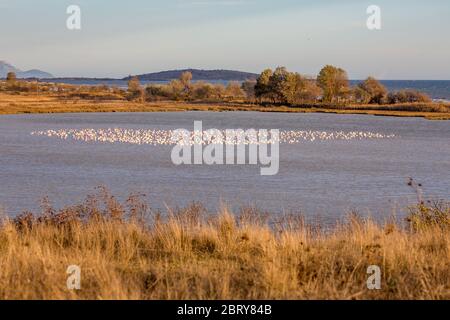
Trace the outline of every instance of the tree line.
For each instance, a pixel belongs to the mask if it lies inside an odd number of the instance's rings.
[[[180,101],[196,101],[200,100],[209,101],[214,100],[223,101],[239,99],[244,100],[247,96],[240,83],[236,81],[231,81],[226,85],[220,83],[216,84],[205,82],[206,81],[192,82],[192,72],[183,72],[179,79],[173,80],[166,84],[150,84],[144,87],[140,83],[138,77],[132,77],[128,82],[128,100],[149,101],[171,100]]]
[[[184,72],[179,78],[163,85],[149,84],[145,88],[141,86],[137,77],[133,77],[128,83],[128,98],[134,100],[140,100],[155,101],[167,99],[181,101],[203,100],[207,101],[216,100],[220,101],[239,100],[244,100],[248,102],[292,105],[313,104],[392,104],[403,103],[432,102],[426,94],[412,90],[404,90],[390,93],[376,78],[370,77],[353,87],[350,86],[350,82],[346,71],[335,66],[327,65],[321,70],[316,78],[309,77],[295,72],[290,72],[284,67],[279,67],[274,70],[268,69],[264,70],[256,80],[248,80],[240,84],[236,82],[229,82],[228,85],[207,83],[203,81],[192,83],[192,73]]]
[[[104,86],[80,86],[19,81],[13,72],[8,73],[5,83],[0,82],[0,91],[25,92],[54,92],[65,95],[69,98],[104,99],[127,99],[131,101],[145,102],[169,100],[180,101],[194,101],[217,102],[240,101],[263,104],[280,104],[292,106],[310,104],[329,105],[360,104],[389,104],[412,103],[427,103],[432,101],[426,94],[412,90],[403,90],[395,92],[390,92],[375,78],[369,77],[355,86],[351,87],[346,70],[334,66],[326,65],[315,78],[289,71],[284,67],[279,67],[274,70],[268,69],[264,70],[256,80],[248,80],[242,83],[232,81],[227,84],[217,83],[210,83],[203,81],[194,82],[191,72],[183,72],[179,79],[173,80],[166,84],[149,84],[143,87],[137,77],[130,77],[127,89]]]
[[[254,89],[254,95],[258,102],[269,102],[282,104],[297,105],[308,103],[318,103],[335,104],[344,103],[367,104],[391,104],[400,103],[431,102],[431,100],[426,94],[412,90],[404,90],[396,92],[389,92],[379,81],[372,77],[369,77],[354,87],[350,87],[350,82],[346,71],[335,66],[327,65],[321,70],[316,78],[309,77],[296,73],[290,72],[284,67],[278,67],[274,72],[270,69],[264,70],[256,81]]]

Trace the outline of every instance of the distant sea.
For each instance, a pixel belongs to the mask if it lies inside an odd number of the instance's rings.
[[[427,93],[432,99],[439,100],[445,100],[450,101],[450,80],[382,80],[381,83],[390,91],[396,91],[406,89],[416,90]],[[50,80],[49,81],[79,85],[102,85],[115,86],[123,88],[127,87],[127,81],[123,80],[105,79],[58,79]],[[156,82],[144,81],[144,85],[152,83],[163,84],[168,82],[166,81],[160,81]],[[218,80],[216,81],[208,81],[210,82],[226,84],[228,81]],[[352,80],[350,85],[355,85],[361,82],[361,80]]]
[[[450,80],[382,80],[381,83],[390,91],[395,91],[407,89],[417,90],[423,92],[427,93],[432,99],[437,100],[445,100],[450,101]],[[354,85],[360,82],[360,80],[352,80],[350,84]]]

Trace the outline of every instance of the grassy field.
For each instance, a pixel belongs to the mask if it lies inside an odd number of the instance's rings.
[[[97,194],[86,198],[86,202],[57,211],[46,205],[41,215],[25,214],[15,220],[5,219],[0,226],[0,299],[450,299],[450,210],[448,204],[422,204],[412,209],[407,222],[389,222],[378,224],[369,219],[363,219],[354,214],[332,228],[324,229],[318,225],[307,225],[300,216],[287,216],[276,219],[271,219],[255,210],[247,209],[238,214],[232,214],[226,208],[215,214],[209,214],[197,203],[188,208],[171,211],[167,215],[151,212],[139,196],[132,196],[124,203],[119,203],[102,188]],[[66,270],[70,264],[81,267],[81,290],[68,290]],[[367,269],[371,264],[381,267],[381,290],[368,290],[367,285]]]
[[[38,95],[30,93],[12,94],[0,93],[0,114],[50,113],[104,112],[165,112],[196,111],[216,111],[220,112],[229,111],[285,112],[290,113],[309,113],[313,112],[343,114],[366,114],[379,116],[422,117],[432,120],[450,120],[450,105],[433,103],[428,103],[392,105],[367,105],[331,106],[308,105],[295,107],[279,106],[265,106],[241,103],[193,103],[171,101],[142,103],[122,100],[85,99],[60,97],[56,94],[42,94]]]

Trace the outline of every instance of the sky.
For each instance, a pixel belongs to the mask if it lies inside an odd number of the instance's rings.
[[[352,79],[363,79],[370,75],[383,79],[450,79],[450,0],[271,0],[132,0],[126,1],[104,0],[0,0],[0,58],[23,70],[38,68],[58,76],[117,77],[182,68],[219,69],[231,69],[258,73],[265,69],[280,66],[308,75],[316,75],[324,65],[331,64],[344,68]],[[65,24],[69,16],[66,12],[68,5],[78,5],[81,9],[81,30],[69,30]],[[381,10],[381,30],[369,30],[365,24],[369,16],[366,11],[369,5],[378,5]]]

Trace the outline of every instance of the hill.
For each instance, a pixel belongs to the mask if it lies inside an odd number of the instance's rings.
[[[16,73],[17,78],[51,78],[54,76],[49,73],[39,70],[35,69],[26,71],[23,71],[8,63],[4,61],[0,61],[0,78],[6,78],[6,77],[9,72],[13,72]]]
[[[169,81],[174,79],[178,79],[183,72],[191,72],[195,81],[201,80],[210,81],[244,81],[250,79],[255,79],[259,76],[257,74],[245,72],[228,70],[210,70],[188,69],[182,70],[175,70],[152,73],[137,75],[138,79],[142,81]],[[130,76],[123,79],[124,80],[128,80],[132,77]]]

